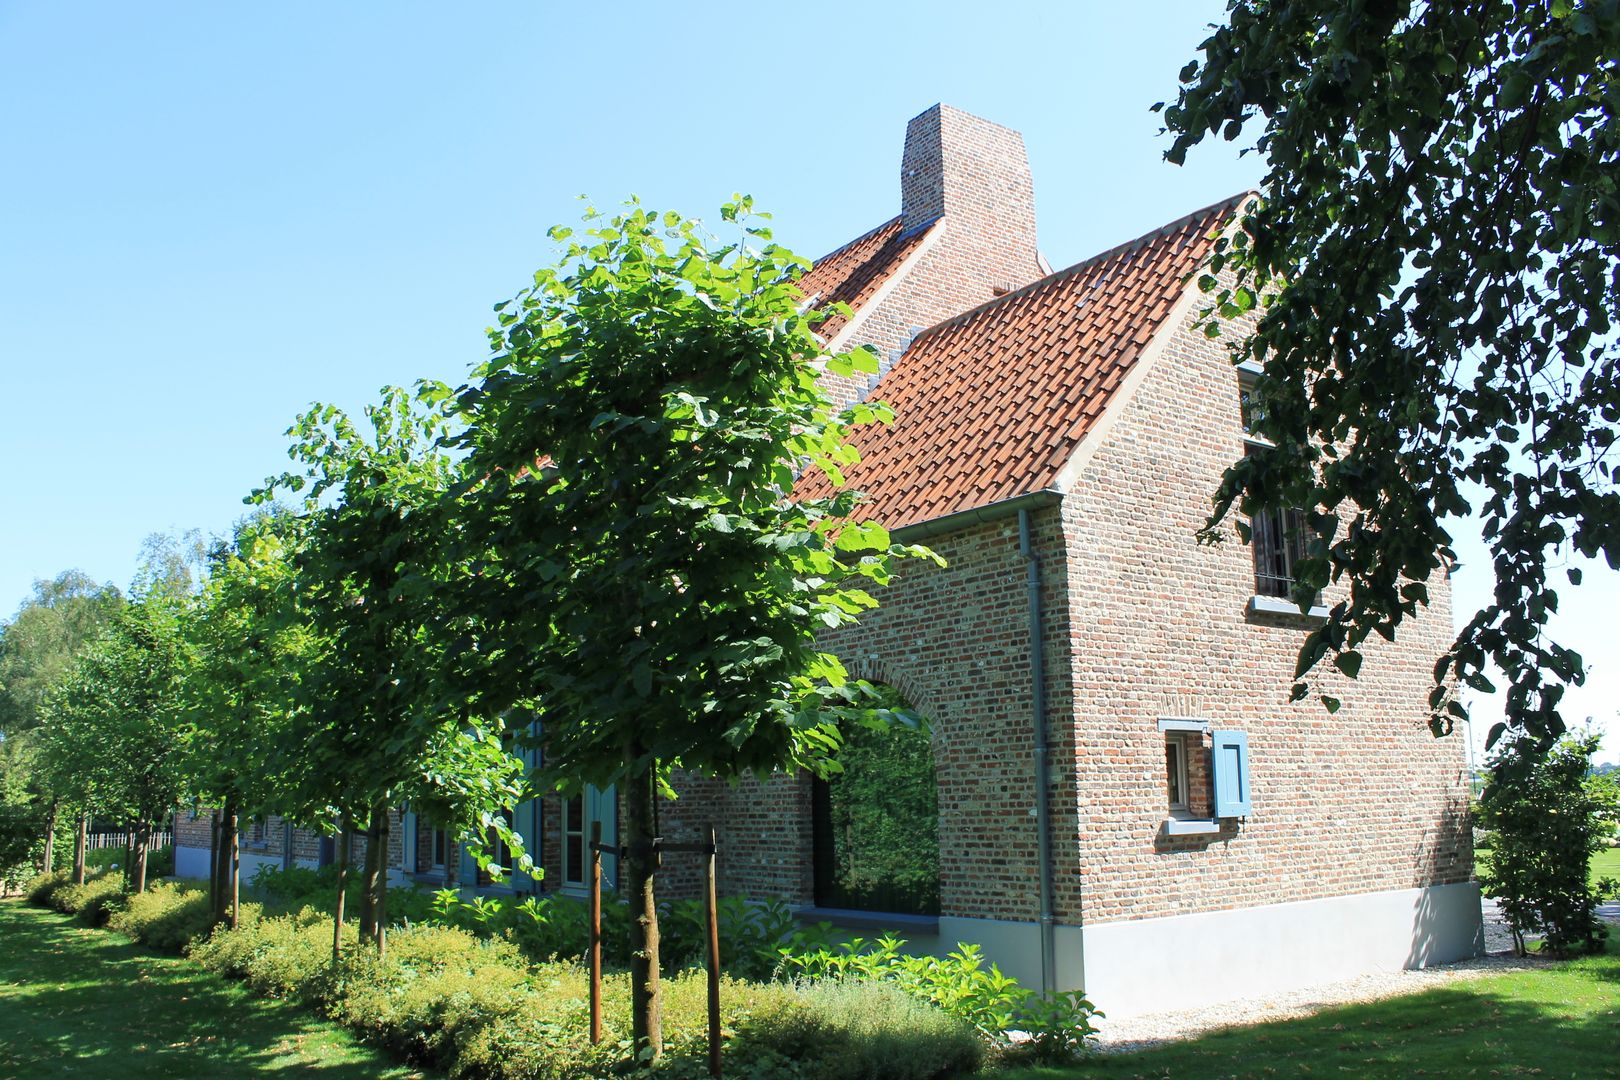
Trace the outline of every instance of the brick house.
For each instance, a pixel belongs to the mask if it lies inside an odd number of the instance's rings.
[[[945,568],[908,566],[880,597],[881,608],[826,641],[856,674],[890,686],[927,720],[937,805],[937,892],[928,912],[855,911],[827,902],[825,789],[807,777],[782,775],[733,786],[679,777],[680,800],[660,806],[662,833],[677,838],[719,828],[722,894],[781,898],[815,918],[894,928],[922,948],[972,940],[1027,985],[1082,989],[1111,1016],[1174,1008],[1477,954],[1481,943],[1479,895],[1472,874],[1463,737],[1432,738],[1425,704],[1434,660],[1451,640],[1448,586],[1431,582],[1432,606],[1393,642],[1368,646],[1359,681],[1325,677],[1323,689],[1343,699],[1338,714],[1286,701],[1298,645],[1314,620],[1286,599],[1296,547],[1287,521],[1257,520],[1255,544],[1195,542],[1223,469],[1245,451],[1244,374],[1193,325],[1201,301],[1194,273],[1242,200],[1227,200],[1055,274],[1037,251],[1032,178],[1019,134],[943,105],[909,123],[902,157],[900,214],[820,260],[800,284],[812,303],[847,302],[852,312],[821,327],[833,351],[869,343],[885,361],[872,383],[828,378],[840,402],[871,396],[895,406],[895,423],[861,430],[850,484],[870,495],[860,511],[945,557]],[[616,831],[611,791],[519,807],[517,827],[542,855],[544,880],[515,879],[513,889],[579,890],[590,825]],[[400,866],[414,874],[473,880],[452,839],[404,814]],[[670,895],[693,887],[693,870],[670,859],[661,879]]]

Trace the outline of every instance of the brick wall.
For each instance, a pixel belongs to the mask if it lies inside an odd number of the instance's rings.
[[[1468,880],[1471,871],[1462,736],[1435,740],[1426,727],[1426,703],[1433,663],[1451,636],[1448,585],[1431,581],[1432,608],[1402,628],[1397,645],[1369,644],[1359,682],[1327,677],[1321,689],[1344,700],[1335,716],[1315,701],[1287,704],[1296,651],[1311,624],[1299,618],[1246,615],[1255,582],[1251,551],[1238,540],[1203,548],[1195,540],[1223,468],[1242,453],[1237,380],[1221,346],[1184,327],[1121,414],[1063,504],[1068,550],[1074,751],[1083,764],[1073,796],[1079,819],[1080,872],[1059,879],[1064,909],[1082,908],[1088,921],[1146,917]],[[1254,812],[1243,825],[1228,824],[1216,837],[1165,838],[1164,739],[1155,724],[1164,715],[1193,715],[1248,732]]]
[[[939,833],[943,914],[1004,919],[1032,919],[1038,914],[1033,791],[1034,770],[1026,572],[1013,517],[928,540],[949,563],[944,569],[909,563],[880,597],[882,606],[855,626],[828,635],[825,646],[842,657],[854,674],[894,686],[932,725],[940,808]],[[776,896],[797,904],[810,901],[812,885],[809,781],[804,777],[776,776],[765,782],[750,779],[734,788],[708,781],[682,781],[681,798],[660,808],[665,835],[697,830],[713,820],[719,829],[721,891],[729,895]],[[1045,510],[1034,515],[1034,546],[1043,569],[1049,717],[1068,715],[1067,649],[1060,630],[1067,601],[1056,510]],[[1054,836],[1074,836],[1073,801],[1058,794],[1073,783],[1072,743],[1054,737],[1053,780]],[[695,878],[671,861],[665,865],[665,887],[685,891],[695,886]],[[1068,844],[1071,873],[1074,844]]]

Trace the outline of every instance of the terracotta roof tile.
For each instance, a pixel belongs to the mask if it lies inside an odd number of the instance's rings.
[[[863,459],[845,470],[850,486],[867,494],[855,516],[880,520],[893,529],[1051,487],[1065,463],[1084,439],[1172,309],[1188,277],[1208,255],[1216,232],[1228,222],[1241,196],[1189,216],[1133,241],[939,324],[920,334],[870,395],[894,406],[895,423],[858,429],[852,439]],[[828,258],[855,261],[854,248],[881,251],[896,240],[882,237],[898,223],[891,222]],[[824,477],[814,472],[802,479],[797,493],[811,497],[831,494]],[[838,285],[848,288],[856,274],[843,273]]]
[[[799,289],[818,308],[842,301],[857,313],[889,279],[926,236],[932,226],[925,226],[902,232],[901,219],[897,216],[819,260],[798,282]],[[833,313],[815,328],[825,341],[833,339],[849,321],[841,315]]]

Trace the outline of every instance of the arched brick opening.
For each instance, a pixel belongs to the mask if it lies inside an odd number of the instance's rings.
[[[908,710],[924,722],[921,729],[898,725],[880,731],[858,726],[847,730],[839,759],[843,772],[812,780],[811,801],[813,898],[819,907],[913,915],[940,914],[939,804],[933,728],[928,718],[899,687],[862,674],[885,692],[891,706]]]

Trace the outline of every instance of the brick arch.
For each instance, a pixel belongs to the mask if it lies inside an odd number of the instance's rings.
[[[859,679],[888,686],[898,691],[907,703],[927,720],[936,736],[940,730],[939,723],[943,714],[920,683],[901,670],[892,667],[880,658],[874,656],[844,661],[846,669],[852,678]]]
[[[930,742],[934,755],[936,770],[940,764],[945,750],[950,744],[950,735],[947,729],[948,711],[938,704],[923,682],[914,678],[902,669],[892,666],[876,655],[844,662],[851,677],[891,687],[900,693],[905,702],[928,722],[930,730]]]

